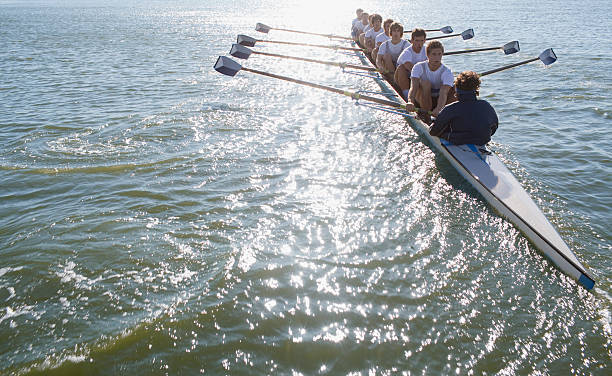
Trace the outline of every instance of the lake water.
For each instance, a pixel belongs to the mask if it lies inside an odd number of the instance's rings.
[[[0,1],[0,373],[21,375],[164,374],[336,374],[340,375],[443,374],[611,374],[612,242],[612,137],[611,18],[609,1],[423,1],[174,1]],[[552,46],[560,59],[548,68],[538,62],[485,77],[481,93],[497,110],[501,125],[491,144],[597,281],[590,293],[561,272],[509,222],[499,216],[467,182],[398,115],[375,111],[334,94],[244,72],[231,79],[211,69],[218,55],[227,55],[236,35],[334,45],[325,38],[273,31],[267,36],[253,31],[257,21],[277,27],[347,35],[356,6],[399,20],[407,27],[452,27],[458,32],[474,27],[474,40],[444,39],[447,50],[496,46],[519,39],[522,52],[508,56],[495,52],[449,56],[444,61],[453,71],[490,69],[533,57]],[[350,90],[379,90],[375,81],[333,68],[254,55],[243,65]],[[254,50],[358,64],[359,59],[330,50],[259,44]]]

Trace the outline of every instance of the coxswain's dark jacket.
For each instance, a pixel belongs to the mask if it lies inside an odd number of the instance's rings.
[[[443,138],[456,145],[465,144],[470,144],[483,145],[489,142],[498,127],[498,118],[494,109],[487,101],[478,99],[475,92],[471,91],[467,91],[457,90],[458,101],[444,107],[435,120],[429,130],[431,135]]]

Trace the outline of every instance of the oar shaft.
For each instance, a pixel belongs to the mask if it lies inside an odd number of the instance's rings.
[[[484,72],[479,74],[481,77],[501,71],[516,67],[522,65],[535,61],[539,60],[539,56],[531,59],[516,63],[505,66],[491,70]]]
[[[336,50],[357,51],[362,51],[362,49],[356,48],[336,46],[321,45],[291,42],[282,41],[266,40],[256,40],[257,42],[266,43],[272,43],[289,45],[302,46],[322,48],[332,49]]]
[[[472,49],[456,51],[445,52],[444,55],[453,55],[467,53],[478,52],[483,51],[487,51],[500,49],[503,47],[491,47],[489,48],[484,48]]]
[[[352,38],[340,36],[329,34],[316,33],[303,31],[293,30],[281,28],[276,28],[272,27],[269,29],[273,30],[289,32],[297,33],[302,34],[319,36],[338,39],[348,40],[352,40]]]
[[[446,35],[441,36],[429,37],[426,39],[429,40],[440,39],[454,37],[463,35],[460,33],[456,34],[452,34]]]
[[[376,68],[348,64],[326,61],[318,60],[314,59],[290,56],[283,55],[271,53],[262,52],[258,51],[252,51],[252,53],[266,56],[282,58],[300,61],[310,62],[315,63],[343,68],[347,68],[363,70],[370,71],[376,71]]]
[[[405,106],[397,102],[382,99],[365,95],[363,95],[327,86],[305,81],[283,76],[278,75],[267,72],[257,70],[243,67],[242,66],[241,70],[261,75],[278,79],[303,85],[332,92],[339,94],[344,95],[351,97],[355,99],[362,99],[368,101],[374,102],[380,104],[390,106],[397,108],[405,108]]]

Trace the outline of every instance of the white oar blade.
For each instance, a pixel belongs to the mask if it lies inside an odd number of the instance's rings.
[[[552,48],[550,48],[540,53],[539,58],[545,65],[549,65],[553,63],[557,60],[557,57]]]
[[[245,35],[238,35],[237,40],[237,42],[238,44],[250,47],[254,47],[256,42],[256,39]]]
[[[225,75],[234,76],[241,70],[242,66],[235,61],[229,58],[224,56],[220,56],[214,66],[215,70]]]
[[[470,39],[474,37],[474,30],[470,28],[461,33],[461,36],[463,39],[464,40]]]
[[[441,27],[440,31],[445,34],[449,34],[453,32],[453,30],[451,26],[446,26],[442,28]]]
[[[519,51],[520,51],[519,42],[518,41],[514,41],[507,43],[501,47],[506,55],[515,53]]]
[[[256,26],[256,31],[264,33],[268,33],[271,29],[272,28],[266,25],[261,23],[257,23]]]
[[[238,44],[233,44],[229,54],[240,59],[248,59],[248,57],[252,54],[252,50],[242,45]]]

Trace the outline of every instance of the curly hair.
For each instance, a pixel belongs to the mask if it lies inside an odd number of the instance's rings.
[[[481,83],[480,78],[477,72],[471,71],[462,71],[456,78],[454,83],[455,87],[461,90],[468,91],[474,91],[478,92]]]
[[[432,49],[441,49],[443,54],[444,52],[444,48],[441,42],[437,40],[433,40],[427,44],[426,50],[426,54],[429,55]]]
[[[403,34],[404,29],[402,25],[398,22],[393,22],[390,27],[390,32],[393,32],[394,30],[398,30],[399,32]]]

